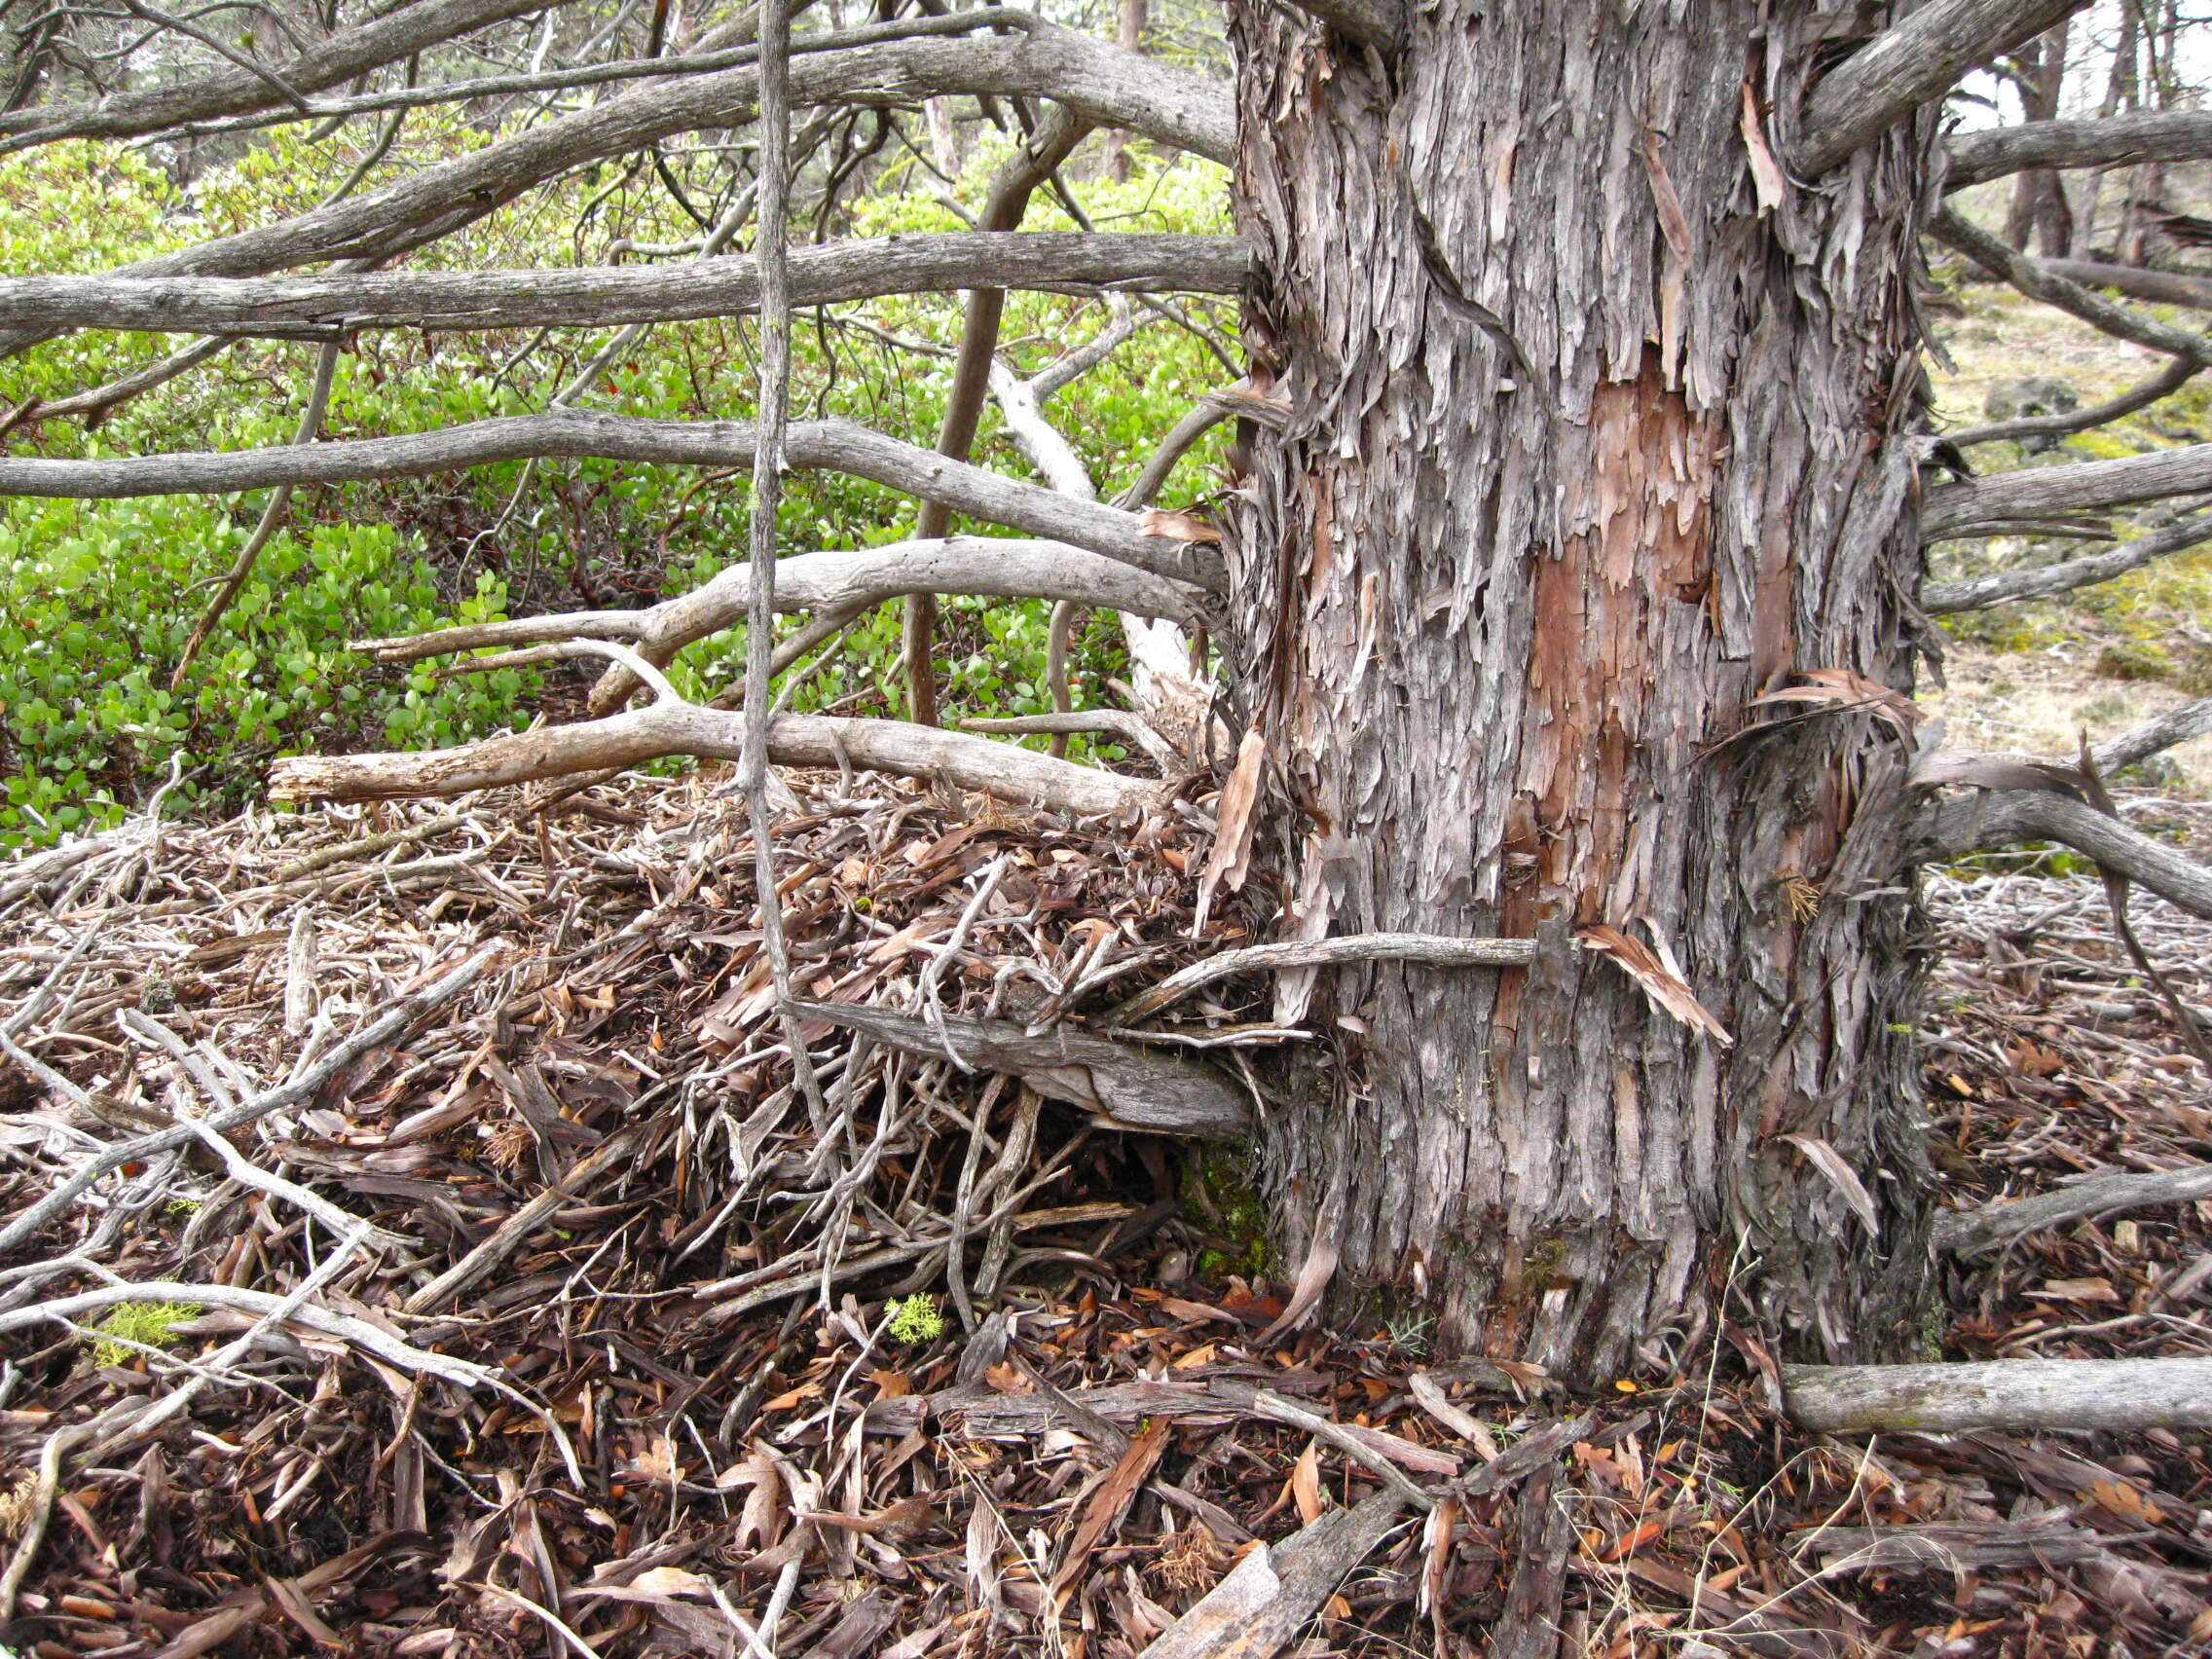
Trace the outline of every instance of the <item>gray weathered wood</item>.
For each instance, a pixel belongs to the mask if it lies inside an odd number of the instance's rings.
[[[1341,1582],[1377,1547],[1395,1522],[1402,1500],[1385,1488],[1349,1509],[1331,1509],[1286,1542],[1254,1548],[1174,1626],[1143,1650],[1142,1659],[1271,1659],[1303,1630]]]
[[[269,776],[269,793],[278,800],[359,799],[450,795],[613,767],[629,767],[673,755],[737,760],[744,749],[740,715],[680,702],[664,702],[597,720],[507,733],[449,751],[293,756],[275,761]],[[984,738],[886,719],[783,715],[770,725],[769,757],[778,765],[829,768],[846,766],[933,780],[1007,799],[1087,813],[1156,809],[1164,803],[1161,785],[1070,762]]]
[[[852,550],[831,550],[785,557],[778,562],[776,604],[779,612],[840,611],[911,592],[1064,600],[1182,621],[1197,615],[1199,594],[1192,586],[1065,543],[1031,539],[956,536]],[[447,653],[577,638],[633,641],[646,660],[662,664],[680,647],[743,620],[750,565],[738,563],[687,593],[644,608],[565,612],[452,627],[401,638],[354,642],[354,646],[387,661],[410,661]]]
[[[1953,191],[2024,169],[2114,166],[2153,161],[2181,161],[2212,157],[2212,113],[2177,110],[2140,112],[2096,119],[2037,122],[1956,135],[1949,140],[1945,187]]]
[[[183,85],[117,92],[99,100],[66,104],[34,104],[0,114],[0,152],[73,136],[117,139],[281,103],[281,96],[267,79],[242,68],[226,68]],[[491,23],[545,10],[554,0],[422,0],[416,4],[395,7],[354,27],[336,32],[273,68],[285,85],[302,93],[322,90]]]
[[[1785,1365],[1782,1369],[1788,1414],[1804,1429],[1841,1433],[1903,1431],[1951,1433],[1990,1429],[2140,1430],[2155,1427],[2212,1427],[2212,1359],[2071,1360],[2067,1359],[1859,1367]]]
[[[1919,598],[1923,610],[1932,615],[1955,614],[2016,600],[2048,596],[2105,582],[2153,562],[2212,540],[2212,512],[2194,515],[2099,553],[2028,569],[2005,570],[1925,586]]]
[[[526,191],[586,162],[637,149],[688,130],[740,126],[756,115],[756,71],[751,66],[650,84],[367,192],[295,216],[133,264],[118,276],[248,276],[329,259],[396,255],[473,222]],[[1218,160],[1229,155],[1235,134],[1229,104],[1217,83],[1086,36],[1010,12],[1014,33],[972,40],[909,39],[799,56],[790,66],[793,107],[830,103],[903,104],[949,92],[1048,96],[1102,125],[1119,127]],[[0,354],[18,350],[48,336],[45,330],[16,329],[0,333]]]
[[[1995,527],[2078,514],[2096,514],[2146,501],[2212,490],[2212,444],[2200,444],[2118,460],[2016,470],[1941,487],[1930,493],[1922,511],[1922,533],[1929,541],[1974,535]]]
[[[750,423],[666,421],[571,410],[480,421],[405,436],[210,453],[200,452],[85,461],[0,458],[0,495],[99,498],[172,494],[217,494],[270,487],[410,477],[532,457],[594,457],[656,463],[742,467],[752,462],[754,430]],[[1201,546],[1144,534],[1138,516],[1104,504],[1081,500],[941,457],[841,420],[793,424],[786,443],[789,466],[846,472],[946,504],[975,517],[1075,544],[1160,575],[1212,587],[1211,555]]]
[[[1458,939],[1428,935],[1385,933],[1340,937],[1312,941],[1281,941],[1227,950],[1185,967],[1115,1009],[1107,1017],[1110,1023],[1125,1023],[1154,1014],[1200,987],[1240,973],[1383,961],[1413,962],[1443,967],[1525,967],[1534,958],[1535,940],[1508,939]]]
[[[1917,829],[1923,857],[1955,858],[1967,852],[2012,845],[2022,841],[2054,840],[2083,853],[2194,914],[2212,918],[2212,872],[2187,856],[2067,794],[2009,789],[1975,791],[1930,807]]]
[[[1822,174],[1891,127],[1943,96],[1971,68],[2048,29],[2087,4],[2087,0],[1934,0],[1857,50],[1819,83],[1807,103],[1792,160],[1806,175]]]
[[[755,255],[743,254],[671,265],[534,270],[421,271],[262,278],[119,276],[0,277],[0,327],[50,330],[80,328],[319,337],[370,328],[482,329],[521,326],[600,326],[732,315],[756,309],[759,284]],[[841,241],[793,249],[789,262],[793,305],[830,304],[879,296],[971,287],[985,279],[1006,288],[1235,292],[1244,282],[1248,256],[1233,237],[1051,233],[913,235]]]
[[[2096,261],[2046,258],[2035,261],[2045,270],[2057,276],[2092,287],[2109,287],[2133,298],[2198,309],[2212,309],[2212,280],[2197,276]]]
[[[2029,1198],[1951,1212],[1939,1218],[1934,1231],[1936,1244],[1956,1254],[1969,1257],[1996,1250],[2031,1233],[2089,1217],[2099,1217],[2127,1210],[2212,1198],[2212,1164],[2201,1164],[2153,1172],[2119,1172],[2090,1176]]]
[[[855,1029],[906,1052],[941,1057],[951,1053],[967,1066],[1015,1075],[1040,1094],[1091,1111],[1110,1127],[1217,1139],[1235,1139],[1251,1130],[1251,1108],[1244,1090],[1209,1063],[1178,1059],[1062,1027],[1033,1036],[1016,1022],[947,1014],[938,1021],[859,1004],[793,1003],[798,1015]]]

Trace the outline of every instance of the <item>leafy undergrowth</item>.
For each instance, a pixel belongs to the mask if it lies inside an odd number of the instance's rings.
[[[2212,1467],[2200,1435],[1819,1438],[1787,1425],[1755,1329],[1581,1403],[1528,1366],[1433,1361],[1415,1322],[1278,1334],[1285,1287],[1255,1267],[1233,1151],[1199,1161],[936,1055],[893,1052],[810,1020],[818,1103],[795,1088],[754,913],[744,812],[715,776],[571,793],[124,830],[0,869],[0,1024],[61,1080],[0,1069],[0,1140],[11,1214],[180,1104],[194,1110],[347,1061],[232,1141],[251,1160],[402,1238],[336,1242],[358,1224],[228,1180],[211,1157],[141,1154],[15,1254],[0,1276],[0,1523],[15,1550],[46,1525],[2,1640],[21,1653],[733,1654],[765,1617],[781,1656],[1134,1655],[1252,1551],[1378,1490],[1377,1462],[1449,1497],[1427,1519],[1409,1512],[1324,1600],[1289,1652],[1469,1656],[1555,1618],[1570,1655],[2140,1655],[2211,1635]],[[1235,931],[1188,940],[1201,822],[1107,828],[985,809],[893,786],[804,778],[778,830],[798,989],[820,1002],[1088,1017]],[[2212,1152],[2208,1082],[2102,940],[2093,882],[1998,873],[1951,878],[1932,893],[1950,946],[1927,1036],[1935,1142],[1963,1200],[2038,1190],[2075,1171]],[[2077,1225],[1958,1280],[1951,1354],[2201,1354],[2212,1220],[2197,1207]],[[1229,981],[1148,1026],[1161,1053],[1281,1040],[1254,1019],[1263,986]],[[118,1300],[199,1304],[128,1357],[88,1347],[101,1309],[33,1315],[115,1276]],[[2212,939],[2146,901],[2141,926],[2193,1000],[2212,989]],[[486,948],[492,959],[439,1008],[358,1053],[342,1041]],[[55,1490],[38,1487],[41,1452],[96,1419],[113,1444],[69,1443]],[[228,1350],[270,1305],[324,1274],[260,1346]],[[165,1425],[142,1413],[219,1365]],[[1556,1545],[1560,1604],[1513,1601],[1542,1582]],[[1318,1436],[1254,1391],[1340,1426]]]

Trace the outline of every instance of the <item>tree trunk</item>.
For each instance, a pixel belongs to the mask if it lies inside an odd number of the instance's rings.
[[[1922,571],[1913,510],[1922,397],[1909,291],[1931,120],[1899,129],[1805,189],[1781,183],[1811,64],[1835,55],[1808,3],[1596,9],[1567,0],[1450,0],[1411,9],[1405,50],[1389,64],[1282,6],[1235,10],[1243,231],[1259,252],[1247,331],[1255,381],[1296,411],[1280,441],[1264,440],[1229,539],[1238,608],[1226,647],[1268,758],[1258,866],[1280,883],[1282,938],[1382,930],[1538,938],[1530,971],[1382,964],[1281,978],[1278,1016],[1309,1007],[1335,1049],[1287,1078],[1261,1151],[1289,1260],[1333,1246],[1347,1317],[1425,1302],[1446,1344],[1601,1377],[1714,1317],[1725,1294],[1810,1354],[1871,1359],[1911,1347],[1928,1263],[1925,1162],[1914,1120],[1915,907],[1899,884],[1906,740],[1863,706],[1749,704],[1826,669],[1910,691],[1904,606]],[[1732,1048],[1659,1011],[1616,962],[1574,942],[1596,926],[1670,952]],[[1431,221],[1450,280],[1503,320],[1526,369],[1424,268],[1415,211]]]
[[[2073,240],[2069,205],[2054,168],[2024,168],[2015,180],[2005,239],[2019,251],[2031,252],[2031,241],[2040,238],[2041,251],[2046,257],[2064,258]],[[2059,115],[2071,23],[2067,22],[2046,33],[2021,52],[2022,69],[2019,86],[2023,117],[2028,122],[2051,121]]]

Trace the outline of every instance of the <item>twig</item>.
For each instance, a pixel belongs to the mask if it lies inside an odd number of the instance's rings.
[[[402,1000],[323,1057],[312,1069],[203,1122],[218,1133],[244,1124],[307,1099],[329,1079],[377,1047],[389,1042],[473,982],[498,952],[488,947],[422,990]],[[104,1151],[0,1230],[0,1253],[12,1249],[68,1208],[95,1181],[123,1165],[190,1144],[198,1137],[196,1128],[178,1124]]]
[[[1379,933],[1306,941],[1286,941],[1227,950],[1184,968],[1113,1010],[1102,1020],[1107,1025],[1125,1024],[1155,1013],[1202,986],[1239,973],[1382,960],[1406,961],[1437,966],[1479,967],[1525,967],[1534,960],[1535,940],[1516,939],[1464,939],[1418,934]]]

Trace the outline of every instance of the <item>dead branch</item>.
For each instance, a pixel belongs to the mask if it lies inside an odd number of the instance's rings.
[[[1005,289],[995,284],[967,292],[958,349],[936,445],[938,453],[964,462],[972,449],[997,348],[1005,302]],[[1036,190],[1047,182],[1094,124],[1064,105],[1055,109],[995,175],[976,224],[983,232],[1013,232],[1018,228]],[[938,609],[935,595],[915,593],[905,601],[902,645],[911,719],[925,726],[939,723],[933,656]],[[925,498],[916,517],[916,538],[941,538],[951,528],[950,503]]]
[[[1415,934],[1380,933],[1303,941],[1286,941],[1231,949],[1187,966],[1112,1011],[1103,1021],[1109,1025],[1126,1024],[1156,1013],[1202,986],[1241,973],[1381,961],[1400,961],[1446,967],[1525,967],[1534,959],[1535,940],[1513,939],[1465,939]]]
[[[444,236],[571,168],[690,130],[743,125],[756,114],[757,71],[750,66],[645,86],[417,173],[371,193],[124,268],[117,276],[253,276],[307,263],[373,255],[388,258]],[[967,12],[950,20],[974,27],[1011,25],[1012,33],[970,40],[906,38],[810,54],[793,61],[792,93],[794,107],[831,103],[901,104],[946,92],[1046,96],[1096,123],[1118,126],[1226,163],[1234,148],[1234,128],[1227,92],[1211,81],[1020,13],[992,8],[987,19]],[[49,336],[42,330],[0,332],[0,354],[14,353]]]
[[[2149,455],[2057,466],[2012,470],[1990,477],[1945,485],[1929,493],[1922,513],[1922,536],[1927,541],[2009,532],[2008,526],[2073,515],[2104,512],[2148,500],[2212,491],[2212,443],[2161,451]]]
[[[1892,127],[1946,93],[1969,69],[2040,34],[2081,9],[2087,0],[1936,0],[1862,45],[1819,82],[1806,105],[1792,162],[1808,177],[1825,172]]]
[[[1403,36],[1406,10],[1403,0],[1294,0],[1298,7],[1360,45],[1371,46],[1385,53],[1395,51]]]
[[[2095,1218],[2126,1210],[2212,1198],[2212,1163],[2143,1173],[2119,1172],[2088,1177],[2035,1197],[1949,1213],[1939,1218],[1934,1233],[1938,1247],[1968,1258],[1996,1250],[2031,1233],[2083,1218]]]
[[[743,721],[734,712],[663,702],[598,720],[507,734],[445,752],[288,757],[275,762],[270,774],[270,795],[277,800],[362,799],[448,795],[611,768],[625,768],[676,755],[736,761],[743,752]],[[981,738],[896,721],[785,714],[770,728],[770,758],[777,765],[832,769],[845,765],[938,782],[1009,799],[1084,813],[1153,809],[1162,801],[1161,785],[1076,764]]]
[[[2134,112],[2098,119],[2037,122],[1955,135],[1947,143],[1948,165],[1943,186],[1950,192],[2024,169],[2119,166],[2142,162],[2193,160],[2212,156],[2212,114],[2191,110]]]
[[[1398,1493],[1385,1487],[1350,1509],[1332,1509],[1281,1545],[1258,1544],[1174,1626],[1144,1650],[1144,1659],[1271,1659],[1306,1626],[1344,1578],[1378,1546],[1395,1522],[1402,1502]]]
[[[179,86],[115,93],[95,102],[35,106],[0,114],[0,155],[66,138],[126,138],[279,103],[282,95],[260,74],[236,68]],[[490,24],[541,11],[558,0],[418,0],[318,42],[276,70],[284,85],[301,93],[322,90]]]
[[[943,1014],[933,1020],[857,1005],[795,1002],[793,1009],[804,1018],[849,1027],[904,1051],[939,1058],[949,1056],[964,1068],[991,1070],[1018,1076],[1040,1094],[1091,1111],[1108,1127],[1215,1139],[1235,1139],[1251,1129],[1251,1109],[1243,1091],[1214,1068],[1201,1062],[1175,1060],[1139,1048],[1061,1028],[1033,1036],[1015,1022]]]
[[[2041,258],[2036,263],[2049,274],[2092,288],[2107,287],[2142,301],[2212,310],[2212,280],[2170,272],[2086,260]]]
[[[1921,858],[1946,861],[1970,852],[1999,848],[2026,841],[2056,841],[2085,855],[2198,916],[2212,917],[2212,873],[2182,854],[2068,794],[1999,787],[1941,802],[1922,818],[1917,838]]]
[[[1110,735],[1137,746],[1164,772],[1172,772],[1184,764],[1184,757],[1140,717],[1126,710],[1105,708],[1089,710],[1069,710],[1030,716],[963,719],[958,724],[960,730],[1003,735],[1093,733]]]
[[[481,951],[427,985],[400,999],[377,1018],[290,1078],[203,1121],[205,1127],[220,1134],[309,1099],[326,1081],[375,1048],[393,1041],[428,1014],[472,984],[494,959],[494,950]],[[64,1211],[100,1177],[127,1164],[191,1144],[198,1137],[196,1127],[179,1124],[148,1133],[101,1153],[0,1229],[0,1253],[12,1249]]]
[[[676,265],[490,271],[409,271],[275,277],[90,276],[0,277],[0,327],[47,330],[92,328],[288,338],[326,338],[380,328],[457,330],[538,326],[606,326],[735,315],[756,309],[760,287],[756,257],[749,252]],[[987,278],[1002,287],[1082,292],[1104,286],[1128,291],[1239,292],[1246,278],[1249,253],[1235,237],[1008,231],[866,238],[797,248],[790,256],[793,304],[817,305],[968,287]]]
[[[2094,428],[2143,409],[2177,390],[2200,372],[2200,366],[2189,359],[2175,359],[2155,376],[2107,402],[2083,410],[1992,423],[1958,429],[1944,435],[1962,449],[1980,443],[2035,437],[2065,435]]]
[[[1803,1428],[1845,1434],[1883,1432],[1957,1433],[1992,1429],[2142,1430],[2155,1427],[2212,1427],[2212,1359],[2073,1360],[2069,1359],[1884,1366],[1782,1366],[1787,1411]]]
[[[106,461],[0,458],[0,494],[95,498],[169,494],[222,494],[268,487],[420,476],[510,460],[553,456],[726,467],[751,465],[756,428],[749,423],[665,421],[574,411],[483,420],[404,436],[203,454],[182,452]],[[1145,534],[1137,516],[944,459],[850,423],[830,421],[795,424],[789,429],[788,465],[844,471],[951,506],[977,518],[1073,543],[1160,575],[1210,588],[1218,582],[1214,563],[1193,544]]]
[[[2114,337],[2181,357],[2201,366],[2212,366],[2212,338],[2171,326],[2105,299],[2085,287],[2053,272],[2047,264],[2031,259],[1975,226],[1952,208],[1944,207],[1930,218],[1928,234],[1971,258],[2031,297],[2069,313]]]
[[[2212,697],[2198,699],[2163,713],[2095,747],[2093,754],[2098,769],[2108,773],[2139,762],[2179,744],[2212,734]]]
[[[2107,551],[2026,570],[2007,570],[1923,587],[1920,598],[1921,608],[1929,615],[1956,614],[2017,600],[2045,597],[2105,582],[2164,557],[2192,549],[2212,539],[2212,513],[2202,513],[2122,543]]]

